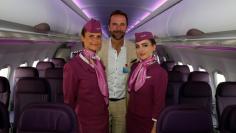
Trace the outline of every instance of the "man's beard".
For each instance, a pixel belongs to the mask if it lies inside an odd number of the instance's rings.
[[[113,31],[109,33],[112,35],[111,36],[116,40],[122,40],[124,38],[125,32],[121,31]]]

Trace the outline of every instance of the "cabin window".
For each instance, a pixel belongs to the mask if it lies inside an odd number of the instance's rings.
[[[206,69],[202,68],[204,67],[199,67],[198,70],[204,72],[206,72]]]
[[[179,65],[183,65],[183,63],[179,61],[176,63]]]
[[[9,79],[10,71],[10,66],[6,66],[8,67],[1,68],[0,71],[0,76],[5,77],[8,79]]]
[[[187,64],[188,68],[189,66],[190,72],[193,72],[193,66],[189,64]]]
[[[35,62],[34,60],[32,67],[36,67],[36,66],[39,61],[40,60],[36,60]]]
[[[49,58],[47,56],[43,61],[47,62],[48,60],[49,62]]]
[[[21,67],[27,67],[28,65],[28,63],[26,61],[25,63],[18,65]]]
[[[222,73],[218,72],[215,72],[214,74],[215,84],[217,87],[219,83],[224,82],[226,81],[225,77]]]

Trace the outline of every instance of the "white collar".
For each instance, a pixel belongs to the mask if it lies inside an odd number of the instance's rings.
[[[88,64],[90,64],[88,60],[80,53],[79,54],[80,58]]]
[[[122,46],[121,45],[121,49],[127,48],[126,47],[126,40],[124,38],[124,42]],[[109,48],[115,49],[112,47],[111,38],[111,36],[109,39]]]

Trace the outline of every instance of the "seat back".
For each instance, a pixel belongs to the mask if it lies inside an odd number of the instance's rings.
[[[63,67],[65,64],[66,63],[64,59],[62,58],[53,58],[49,60],[54,64],[55,68],[63,68]]]
[[[161,66],[167,71],[172,71],[173,67],[174,67],[175,63],[174,61],[167,61],[162,63],[161,62]]]
[[[179,99],[179,103],[182,104],[188,104],[200,106],[208,110],[210,114],[212,111],[212,93],[210,85],[208,83],[199,81],[194,81],[192,82],[187,82],[180,88]]]
[[[190,72],[190,70],[188,66],[186,65],[175,65],[172,70],[173,71],[177,71],[182,73],[189,74]]]
[[[51,62],[49,62],[39,61],[36,66],[36,70],[37,69],[39,73],[39,77],[45,77],[45,71],[50,68],[54,68],[54,64]]]
[[[17,122],[20,114],[25,106],[32,103],[46,103],[50,101],[50,89],[48,84],[46,80],[45,79],[37,78],[23,78],[19,80],[16,85],[16,88],[14,96],[14,124],[17,125]]]
[[[0,103],[1,101],[4,105],[5,103],[5,105],[7,109],[9,105],[10,95],[10,86],[9,82],[7,78],[3,77],[0,76]]]
[[[219,120],[220,118],[222,113],[225,108],[230,105],[235,105],[236,103],[236,82],[224,82],[220,83],[217,87],[216,92],[216,109],[218,117]]]
[[[10,122],[9,121],[9,113],[4,103],[0,102],[0,133],[9,133]]]
[[[17,129],[17,133],[78,133],[78,129],[77,118],[75,113],[70,107],[65,104],[56,104],[49,103],[45,104],[33,104],[29,105],[25,108],[24,109],[19,119],[19,123]]]
[[[189,74],[188,81],[201,81],[209,83],[210,79],[209,74],[208,72],[197,71],[193,71],[195,72],[192,72]]]
[[[37,69],[33,67],[17,67],[14,72],[14,86],[20,78],[30,77],[34,77],[35,78],[39,77],[39,74]]]
[[[166,106],[178,104],[179,102],[179,90],[180,88],[187,79],[185,77],[181,72],[175,72],[172,71],[168,72],[168,83],[167,87],[166,100]]]
[[[236,131],[236,105],[230,105],[226,107],[222,113],[222,116],[220,120],[220,126],[219,124],[220,133],[235,133]]]
[[[171,106],[167,107],[163,110],[161,114],[157,125],[157,129],[158,129],[157,133],[213,133],[213,128],[211,116],[207,111],[200,107],[193,106],[187,105],[174,105],[176,106]]]
[[[48,82],[50,86],[52,102],[58,102],[62,103],[64,102],[63,91],[63,68],[51,68],[46,70],[45,77]]]

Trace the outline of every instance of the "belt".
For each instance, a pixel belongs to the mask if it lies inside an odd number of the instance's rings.
[[[109,98],[109,101],[117,101],[125,99],[126,98],[119,98],[121,99],[113,98]]]

